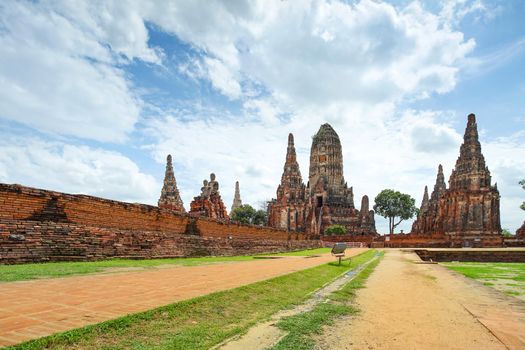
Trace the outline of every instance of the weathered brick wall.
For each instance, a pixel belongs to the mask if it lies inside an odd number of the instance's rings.
[[[108,257],[131,257],[142,258],[188,256],[252,254],[266,252],[276,252],[321,246],[319,241],[304,241],[304,235],[290,234],[282,230],[197,218],[182,214],[176,214],[148,205],[126,203],[82,195],[73,195],[13,185],[0,184],[0,262],[13,263],[35,261],[81,260],[100,259]]]
[[[525,251],[515,250],[493,250],[489,251],[469,250],[419,250],[414,250],[422,260],[427,261],[431,260],[438,262],[458,261],[463,262],[525,262]]]

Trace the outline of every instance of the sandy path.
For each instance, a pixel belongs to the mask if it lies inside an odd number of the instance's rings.
[[[147,310],[174,302],[218,291],[232,288],[315,266],[334,260],[328,253],[318,257],[285,257],[278,259],[269,259],[191,267],[179,267],[123,273],[91,275],[54,279],[5,283],[0,284],[0,346],[12,344],[66,330],[104,321],[128,314]],[[367,249],[347,250],[347,256],[357,255]]]
[[[369,278],[366,288],[358,291],[357,302],[362,313],[355,317],[342,320],[337,327],[328,328],[323,336],[318,339],[319,349],[525,349],[525,311],[524,304],[487,287],[458,275],[439,265],[413,264],[420,259],[413,253],[405,253],[398,250],[388,250],[384,259]]]

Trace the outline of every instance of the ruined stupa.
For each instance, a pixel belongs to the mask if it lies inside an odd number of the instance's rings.
[[[172,159],[171,155],[168,155],[165,173],[164,182],[160,197],[158,201],[158,207],[163,209],[167,209],[175,212],[179,212],[184,213],[185,211],[177,186],[177,185],[172,164]]]

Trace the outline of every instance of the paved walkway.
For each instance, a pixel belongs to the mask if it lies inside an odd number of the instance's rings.
[[[507,349],[525,349],[525,303],[453,272],[440,265],[434,264],[422,264],[418,256],[413,253],[396,250],[387,250],[384,259],[367,281],[367,287],[359,291],[356,301],[362,311],[358,316],[347,319],[344,327],[330,327],[319,341],[319,349]]]
[[[318,257],[288,257],[190,267],[179,267],[122,273],[82,276],[54,279],[5,283],[0,284],[0,346],[16,344],[28,340],[79,327],[104,321],[128,314],[143,311],[182,300],[248,284],[322,264],[334,260],[328,253]],[[347,255],[355,256],[367,249],[351,249]]]

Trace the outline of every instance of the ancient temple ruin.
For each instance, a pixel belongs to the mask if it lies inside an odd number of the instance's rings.
[[[240,195],[239,181],[236,181],[235,186],[235,192],[233,202],[231,208],[230,214],[234,212],[233,211],[241,206],[242,206],[242,201]]]
[[[426,185],[425,188],[423,198],[419,213],[417,219],[413,223],[411,232],[421,234],[430,234],[437,231],[435,230],[439,224],[439,218],[440,214],[439,209],[439,203],[446,190],[446,184],[444,179],[443,168],[441,164],[438,167],[438,171],[433,191],[429,200],[428,192],[428,188]]]
[[[333,128],[327,123],[322,125],[317,133],[313,137],[310,156],[309,179],[307,187],[307,215],[306,219],[307,231],[314,235],[321,235],[329,225],[337,224],[345,226],[350,234],[376,234],[374,212],[368,210],[368,197],[364,196],[362,201],[363,207],[363,212],[356,209],[354,204],[353,187],[348,187],[343,175],[343,166],[342,147],[339,137]]]
[[[203,180],[203,186],[201,189],[201,195],[194,197],[194,198],[190,205],[190,210],[189,214],[192,216],[201,217],[207,217],[215,219],[229,219],[227,211],[219,192],[219,184],[214,173],[210,173],[210,180]]]
[[[444,233],[452,238],[460,238],[467,246],[483,239],[495,239],[501,236],[499,192],[496,184],[492,186],[490,172],[485,162],[478,136],[476,118],[474,114],[469,114],[464,136],[464,140],[454,169],[449,179],[449,189],[445,187],[441,165],[439,169],[435,188],[426,208],[422,205],[422,212],[413,226],[412,233]]]
[[[172,159],[171,155],[168,155],[165,173],[164,182],[160,197],[158,201],[158,207],[162,209],[167,209],[176,212],[185,212],[185,210],[177,186],[173,168],[172,163]]]
[[[305,193],[306,188],[303,182],[297,160],[293,134],[290,133],[288,137],[288,145],[283,173],[281,178],[281,182],[277,189],[276,198],[271,201],[268,208],[268,225],[272,227],[285,229],[293,231],[305,231],[305,212],[306,208]]]
[[[310,157],[309,178],[307,186],[304,185],[296,158],[293,135],[289,134],[286,160],[280,186],[277,190],[277,198],[270,201],[268,209],[270,226],[288,229],[295,231],[304,231],[313,236],[322,235],[325,229],[330,225],[337,224],[345,226],[350,234],[376,234],[374,212],[369,209],[369,201],[367,196],[363,196],[361,210],[355,208],[352,188],[348,188],[343,176],[343,170],[342,147],[338,136],[334,129],[328,124],[323,124],[313,138]]]

